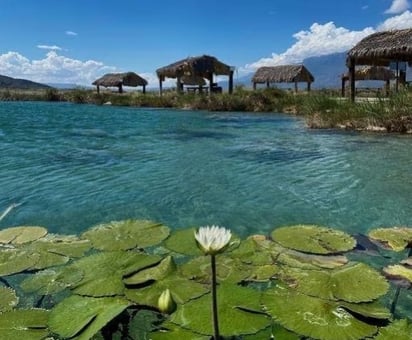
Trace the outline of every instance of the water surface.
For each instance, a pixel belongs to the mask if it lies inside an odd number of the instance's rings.
[[[149,219],[165,223],[172,228],[217,224],[228,227],[243,236],[258,233],[267,233],[278,226],[302,223],[318,224],[338,228],[352,233],[365,232],[373,227],[403,225],[412,225],[412,138],[407,136],[363,134],[320,130],[308,130],[301,119],[278,114],[218,113],[80,105],[64,103],[39,103],[1,102],[0,110],[0,212],[13,203],[21,203],[0,224],[0,228],[17,225],[41,225],[59,233],[77,233],[97,223],[130,218]]]

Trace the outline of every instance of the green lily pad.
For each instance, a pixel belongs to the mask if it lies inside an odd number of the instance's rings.
[[[403,279],[409,281],[409,283],[412,283],[412,268],[410,268],[400,265],[391,265],[389,266],[388,266],[383,269],[384,273],[388,278],[393,279]]]
[[[159,243],[169,236],[170,229],[162,224],[151,221],[141,220],[127,220],[123,221],[115,221],[105,224],[101,224],[93,227],[82,234],[80,238],[90,240],[94,248],[107,251],[126,250],[137,248],[143,248],[153,246]]]
[[[394,227],[392,228],[381,228],[370,231],[368,235],[370,238],[379,242],[385,247],[391,249],[395,251],[401,251],[408,247],[411,248],[412,246],[412,228],[404,227]]]
[[[277,324],[275,324],[271,327],[269,327],[255,334],[247,335],[243,336],[241,340],[267,340],[271,339],[290,340],[300,340],[301,338],[300,336],[296,334]]]
[[[36,265],[40,259],[40,255],[27,250],[23,250],[15,248],[11,248],[0,251],[0,276],[6,276],[11,275],[35,268]]]
[[[265,282],[269,280],[275,276],[279,273],[280,269],[278,266],[274,265],[264,265],[262,266],[255,266],[251,267],[250,271],[250,275],[244,280],[248,281],[261,282]]]
[[[89,240],[85,240],[81,239],[76,236],[72,235],[64,235],[48,234],[47,236],[32,243],[34,249],[41,251],[46,251],[59,255],[71,258],[78,258],[84,256],[86,252],[91,249],[91,243]]]
[[[100,253],[85,257],[80,259],[68,266],[62,271],[62,275],[66,275],[66,273],[75,270],[79,270],[83,272],[84,277],[71,288],[76,294],[96,297],[120,295],[124,292],[124,288],[123,278],[145,268],[152,266],[159,262],[162,259],[158,256],[135,252],[117,251],[115,252],[108,252]]]
[[[229,336],[250,334],[254,334],[270,325],[270,321],[266,315],[260,312],[261,308],[259,303],[260,297],[260,292],[250,288],[229,284],[222,284],[217,287],[218,308],[218,312],[220,332],[222,336]],[[211,310],[211,294],[206,294],[199,298],[178,306],[176,312],[171,315],[170,320],[178,324],[182,327],[204,335],[212,335],[213,333]]]
[[[377,271],[365,264],[361,263],[347,266],[328,271],[310,270],[305,271],[291,268],[285,268],[283,273],[279,277],[303,294],[333,300],[341,300],[349,302],[369,302],[385,294],[389,290],[389,285],[385,278]]]
[[[17,304],[19,300],[19,299],[16,294],[16,293],[13,289],[6,287],[0,287],[0,313],[11,311]]]
[[[14,227],[5,229],[0,231],[0,243],[17,245],[20,244],[28,243],[43,237],[47,234],[47,229],[43,227],[35,226],[20,226],[18,227]]]
[[[253,265],[258,266],[269,265],[274,263],[274,259],[277,255],[277,250],[276,245],[272,242],[268,240],[262,240],[258,241],[250,237],[249,239],[242,241],[237,249],[235,249],[228,255],[232,258],[240,259],[244,263]]]
[[[64,338],[71,338],[76,336],[76,340],[84,340],[89,339],[101,329],[110,321],[131,305],[131,302],[121,298],[115,297],[96,298],[73,295],[65,299],[55,306],[51,311],[48,324],[51,331]]]
[[[350,313],[340,302],[321,299],[279,288],[266,290],[262,297],[262,301],[267,310],[273,317],[278,322],[286,328],[298,334],[322,340],[343,340],[362,339],[371,336],[377,332],[377,326],[365,322],[357,318],[357,314]]]
[[[251,268],[238,259],[233,259],[227,256],[216,256],[217,277],[218,281],[223,281],[235,283],[245,280],[251,276],[252,272]],[[182,275],[190,279],[206,284],[211,282],[211,261],[209,256],[200,256],[180,266],[180,268]]]
[[[150,340],[180,340],[184,339],[199,340],[210,340],[210,336],[207,336],[199,334],[183,328],[171,322],[164,322],[161,329],[150,333]]]
[[[281,252],[275,262],[286,265],[292,267],[304,269],[310,269],[317,270],[321,268],[330,269],[340,267],[348,263],[348,259],[342,255],[317,255],[305,253],[289,249],[285,249],[282,253]]]
[[[198,256],[203,254],[199,248],[197,247],[194,235],[196,228],[191,228],[187,229],[183,229],[174,231],[164,242],[165,247],[170,250],[177,253],[193,256]]]
[[[356,244],[356,240],[348,234],[342,231],[336,230],[329,228],[313,225],[294,225],[296,226],[282,227],[274,230],[271,235],[274,240],[282,245],[282,246],[300,251],[317,254],[330,254],[348,251],[354,248]]]
[[[208,292],[208,291],[203,285],[180,275],[177,271],[175,263],[173,261],[172,257],[166,257],[159,265],[142,271],[125,279],[124,282],[129,285],[125,292],[127,298],[141,305],[151,306],[157,308],[158,304],[158,300],[162,292],[169,289],[173,298],[176,303],[183,304],[190,300],[198,297]],[[145,283],[144,287],[133,288],[133,285],[140,285]],[[152,283],[149,285],[146,283]]]
[[[378,336],[376,336],[375,340],[386,340],[390,339],[403,340],[410,340],[412,332],[412,321],[405,319],[396,320],[389,325],[390,326],[380,328]]]
[[[83,279],[84,275],[83,271],[77,268],[73,268],[69,272],[68,270],[56,269],[46,269],[28,277],[21,282],[20,287],[27,293],[35,293],[39,295],[48,295],[55,294],[64,290],[65,289],[72,287]]]
[[[18,340],[22,339],[27,340],[42,340],[48,335],[47,322],[49,312],[42,309],[32,309],[28,310],[18,309],[0,314],[0,338],[10,340]]]

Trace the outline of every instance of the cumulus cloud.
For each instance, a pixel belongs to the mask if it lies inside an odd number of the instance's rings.
[[[58,46],[54,45],[37,45],[37,48],[42,49],[57,51],[63,50],[62,49],[62,48]]]
[[[347,51],[361,39],[374,32],[374,28],[368,27],[360,31],[351,31],[343,27],[337,27],[332,21],[325,24],[314,23],[309,30],[304,30],[292,35],[297,40],[291,47],[281,54],[273,54],[268,58],[263,58],[251,64],[246,65],[244,71],[251,71],[263,66],[275,66],[275,65],[299,63],[303,61],[303,59],[314,56],[318,56]]]
[[[77,36],[78,34],[76,32],[68,30],[68,31],[65,32],[66,35],[73,36]]]
[[[411,28],[412,26],[412,13],[409,11],[405,11],[405,12],[399,15],[389,18],[377,27],[379,31],[395,29],[402,29]]]
[[[410,8],[410,5],[408,0],[393,0],[392,4],[389,9],[384,12],[387,14],[398,14],[402,13]]]
[[[28,79],[33,81],[45,83],[74,83],[80,85],[90,85],[96,79],[106,73],[116,71],[115,67],[105,65],[101,62],[92,60],[82,61],[59,55],[56,51],[49,51],[43,59],[37,60],[30,60],[17,52],[10,52],[0,55],[0,74],[6,75],[11,77]]]

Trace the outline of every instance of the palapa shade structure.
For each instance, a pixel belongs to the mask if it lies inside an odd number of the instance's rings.
[[[213,56],[204,55],[196,57],[190,57],[176,62],[164,67],[157,69],[156,72],[159,79],[159,86],[160,94],[162,94],[162,84],[165,78],[177,78],[177,91],[181,93],[183,81],[186,77],[203,78],[209,80],[209,93],[213,92],[214,84],[213,79],[214,75],[227,75],[229,78],[229,93],[233,93],[233,77],[234,67],[232,67],[223,63]]]
[[[100,91],[100,86],[109,87],[119,87],[119,93],[123,93],[123,86],[132,86],[130,87],[143,86],[143,93],[147,92],[146,91],[146,85],[148,84],[147,80],[141,77],[133,72],[127,72],[125,73],[109,73],[94,81],[92,84],[97,86],[97,93],[101,92]]]
[[[386,67],[382,66],[361,66],[355,70],[355,81],[364,80],[378,80],[386,82],[385,88],[388,95],[390,80],[395,78],[394,72]],[[342,80],[342,97],[346,96],[345,95],[345,86],[346,82],[350,79],[350,75],[348,71],[347,73],[343,74],[341,78]]]
[[[411,63],[412,61],[412,29],[404,29],[400,30],[383,31],[371,34],[363,39],[348,52],[347,57],[347,63],[351,85],[351,100],[354,101],[355,97],[355,82],[356,78],[355,73],[355,66],[360,65],[387,66],[392,63],[406,62]]]
[[[271,83],[295,83],[295,92],[297,92],[299,82],[307,82],[307,90],[310,91],[311,84],[314,80],[313,76],[304,65],[281,65],[279,66],[265,67],[261,67],[257,70],[252,78],[253,88],[256,89],[258,83],[266,83],[266,86],[269,87]]]

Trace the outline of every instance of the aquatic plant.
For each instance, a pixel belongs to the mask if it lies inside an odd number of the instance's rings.
[[[241,239],[218,227],[205,229],[190,228],[171,231],[168,227],[152,221],[138,220],[126,220],[99,224],[88,229],[79,236],[50,234],[46,228],[39,226],[19,226],[0,230],[0,339],[42,339],[49,337],[64,339],[119,338],[140,339],[149,337],[153,339],[208,339],[212,336],[238,339],[297,339],[305,337],[327,340],[395,337],[406,340],[410,334],[411,323],[400,310],[396,316],[383,302],[389,300],[389,285],[401,283],[404,288],[411,280],[410,264],[412,260],[408,257],[395,264],[391,258],[382,257],[382,272],[361,261],[350,260],[356,241],[352,236],[332,228],[310,225],[287,226],[275,229],[268,235],[256,235]],[[370,238],[391,250],[406,251],[411,244],[411,227],[379,228],[369,233]],[[219,326],[217,333],[210,321],[210,301],[213,297],[214,286],[219,294],[213,304],[219,312]],[[215,270],[211,270],[211,257],[215,257]]]

